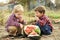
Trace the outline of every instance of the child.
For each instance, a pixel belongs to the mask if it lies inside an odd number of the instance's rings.
[[[22,18],[22,15],[24,11],[23,6],[19,4],[19,5],[14,6],[14,8],[12,14],[9,18],[6,24],[6,28],[8,33],[10,34],[8,35],[16,36],[17,35],[21,35],[22,27],[23,29],[23,24],[25,24],[25,22]]]
[[[52,25],[49,19],[45,14],[45,8],[42,6],[38,6],[40,7],[35,8],[36,20],[36,25],[40,27],[41,31],[42,34],[49,35],[51,34],[53,27],[52,29]]]

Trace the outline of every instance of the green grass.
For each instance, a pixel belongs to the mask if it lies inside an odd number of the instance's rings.
[[[52,19],[60,19],[60,11],[51,11],[51,10],[48,10],[46,11],[46,14],[48,17]],[[25,16],[32,19],[35,16],[34,11],[31,11],[31,12],[25,12],[24,16]],[[31,18],[32,17],[32,18]]]
[[[48,10],[47,9],[46,14],[50,19],[60,19],[60,11],[55,11]],[[23,18],[28,22],[35,20],[34,15],[35,17],[34,11],[32,11],[26,12],[28,11],[24,12],[23,17]],[[1,25],[3,21],[3,24],[5,24],[7,20],[11,13],[7,11],[8,12],[4,12],[0,14],[0,23]],[[3,17],[3,15],[4,15],[4,16]]]
[[[58,11],[47,11],[46,14],[49,18],[54,19],[60,19],[60,12]]]

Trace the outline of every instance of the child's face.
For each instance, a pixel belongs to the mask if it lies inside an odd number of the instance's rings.
[[[35,15],[38,17],[40,17],[44,14],[37,11],[35,11]]]
[[[15,16],[18,18],[20,18],[23,12],[22,11],[18,11],[20,12],[15,13]]]

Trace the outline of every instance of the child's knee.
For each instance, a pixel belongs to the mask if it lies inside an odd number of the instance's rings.
[[[47,32],[48,35],[52,34],[51,33],[51,31]]]
[[[50,35],[51,33],[51,31],[48,31],[43,34]]]
[[[17,32],[17,28],[14,26],[9,26],[8,29],[9,33],[13,33]]]

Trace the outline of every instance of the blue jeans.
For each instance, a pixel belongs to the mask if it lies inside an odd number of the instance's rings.
[[[39,25],[40,30],[41,28],[41,33],[45,35],[50,35],[52,31],[51,27],[47,24],[46,24],[43,26],[42,27],[38,21],[36,24],[38,27]]]

